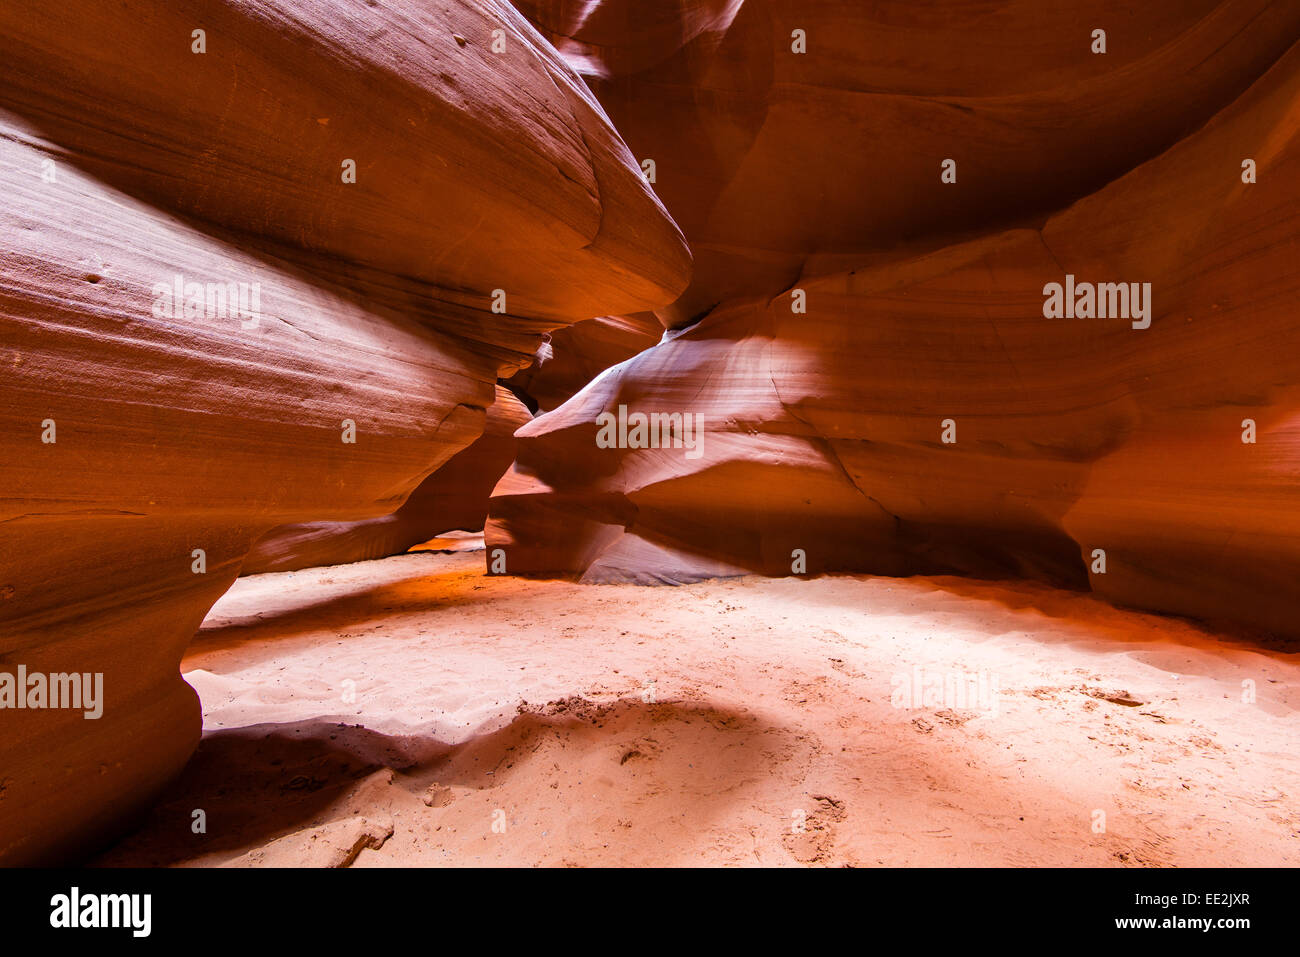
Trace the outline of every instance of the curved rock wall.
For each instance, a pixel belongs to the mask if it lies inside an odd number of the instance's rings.
[[[663,336],[663,328],[652,312],[625,317],[613,316],[592,318],[557,330],[552,333],[533,364],[519,371],[509,381],[509,387],[537,406],[537,411],[550,411],[561,405],[607,368],[657,344]]]
[[[236,576],[250,544],[274,525],[391,515],[415,486],[481,433],[497,380],[529,362],[546,330],[594,315],[658,308],[680,293],[689,279],[689,252],[599,106],[549,46],[508,4],[485,0],[408,3],[182,1],[165,5],[13,0],[0,9],[0,543],[0,863],[46,861],[86,852],[140,809],[184,762],[199,738],[199,704],[177,671],[182,651],[212,603]],[[75,674],[102,681],[101,715],[89,717],[25,686],[22,709],[13,696],[19,675]]]
[[[908,0],[664,0],[649,6],[636,0],[521,0],[519,5],[588,81],[639,161],[654,159],[657,191],[690,241],[697,265],[689,291],[661,316],[673,328],[688,324],[719,303],[748,296],[771,296],[793,285],[812,257],[848,255],[845,268],[857,268],[866,253],[888,253],[909,242],[955,239],[1044,218],[1175,144],[1237,98],[1297,40],[1300,8],[1285,0],[1189,0],[1135,5],[1124,0],[1101,0],[1045,5],[1037,0],[964,0],[927,5]],[[956,183],[940,183],[940,164],[947,158],[958,162]],[[1106,30],[1106,53],[1091,52],[1095,29]],[[807,52],[794,53],[798,30]]]
[[[240,574],[254,574],[350,563],[399,554],[446,531],[457,530],[475,531],[483,528],[487,516],[489,496],[496,482],[510,466],[515,456],[514,432],[531,419],[526,407],[507,389],[498,384],[494,403],[488,410],[484,430],[477,439],[422,481],[393,514],[354,522],[313,522],[276,527],[256,541],[244,560]]]
[[[682,3],[673,5],[679,28],[646,39],[618,29],[626,5],[602,2],[584,21],[564,21],[565,4],[536,4],[532,12],[588,76],[638,156],[658,155],[658,186],[702,263],[686,296],[660,315],[671,325],[705,310],[665,342],[607,371],[562,407],[520,430],[517,463],[495,490],[487,544],[506,550],[510,572],[666,583],[750,570],[774,575],[832,570],[1040,577],[1145,608],[1300,634],[1289,600],[1300,577],[1300,338],[1294,319],[1300,284],[1293,263],[1300,242],[1300,7],[1256,1],[1147,6],[1093,3],[1037,15],[1024,4],[948,4],[940,15],[903,4]],[[1087,282],[1150,283],[1150,319],[1046,317],[1046,286]],[[647,448],[629,428],[623,447],[602,448],[602,413],[703,416],[697,448]],[[1107,54],[1089,52],[1091,27],[1109,26]],[[808,54],[789,51],[793,27],[807,27]],[[709,163],[683,159],[701,141],[715,145]],[[956,157],[956,182],[942,182],[941,160]]]

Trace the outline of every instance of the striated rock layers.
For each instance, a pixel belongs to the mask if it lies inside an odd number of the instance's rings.
[[[595,315],[653,310],[677,298],[689,280],[689,251],[591,94],[541,37],[504,2],[384,3],[190,0],[164,5],[9,1],[0,6],[0,622],[0,863],[66,859],[121,825],[183,764],[200,735],[198,700],[177,672],[182,651],[212,603],[235,578],[251,543],[277,524],[364,519],[393,513],[422,481],[481,435],[497,380],[529,362],[546,330]],[[67,677],[75,673],[103,692],[92,708]]]
[[[487,544],[506,550],[509,572],[578,576],[589,581],[675,582],[748,570],[774,575],[832,570],[1040,577],[1148,609],[1231,621],[1292,636],[1300,630],[1289,600],[1300,580],[1300,272],[1300,7],[1261,1],[1129,6],[1101,1],[1046,14],[1034,4],[873,4],[686,1],[662,6],[663,24],[630,33],[627,3],[531,4],[530,12],[589,78],[638,157],[657,156],[657,188],[685,230],[701,263],[689,292],[660,316],[674,329],[663,343],[609,370],[563,406],[519,430],[517,463],[495,490]],[[1047,287],[1107,283],[1107,317],[1049,317]],[[1119,284],[1152,284],[1146,321]],[[1107,27],[1107,53],[1089,51],[1092,28]],[[792,29],[806,29],[807,54],[790,52]],[[940,173],[955,158],[955,183]]]
[[[533,364],[522,369],[509,380],[510,388],[538,407],[533,412],[554,410],[607,368],[657,344],[665,332],[652,312],[624,317],[613,316],[593,318],[556,330],[544,346]]]
[[[518,5],[588,81],[639,161],[653,160],[656,191],[686,234],[697,264],[689,291],[661,315],[669,326],[685,325],[723,301],[782,292],[808,271],[811,257],[845,255],[844,269],[858,267],[862,253],[1041,220],[1178,142],[1239,96],[1293,44],[1300,29],[1300,7],[1285,0],[1193,0],[1140,4],[1111,0],[1045,5],[1035,0],[956,0],[939,5],[903,0],[666,0],[649,6],[636,0],[519,0]],[[944,159],[956,161],[956,183],[939,181]],[[1096,29],[1105,30],[1105,54],[1092,53]]]
[[[606,368],[658,343],[664,331],[652,312],[625,317],[596,317],[551,331],[532,363],[510,377],[507,388],[499,385],[482,436],[423,481],[394,514],[352,522],[313,522],[275,527],[255,543],[245,559],[240,574],[254,574],[368,560],[398,554],[445,531],[483,529],[493,488],[515,458],[514,432],[532,418],[527,404],[539,410],[556,408]]]
[[[483,434],[418,485],[403,504],[392,514],[354,522],[315,522],[275,527],[255,543],[242,564],[241,574],[252,574],[348,563],[397,555],[448,530],[478,530],[484,527],[492,487],[513,462],[515,453],[514,432],[531,419],[526,407],[508,390],[498,384],[494,403],[488,410]]]

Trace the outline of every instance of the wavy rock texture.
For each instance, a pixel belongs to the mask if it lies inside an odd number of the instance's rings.
[[[0,103],[38,123],[52,140],[78,152],[77,161],[103,181],[179,213],[319,255],[306,258],[312,270],[348,278],[372,300],[407,308],[434,298],[441,328],[492,347],[509,344],[531,354],[529,333],[607,312],[633,311],[675,297],[688,277],[689,253],[604,114],[581,82],[509,4],[495,0],[365,4],[349,0],[189,0],[130,11],[91,1],[54,6],[35,0],[16,0],[0,10],[6,75]],[[489,313],[491,291],[507,292],[507,315]],[[207,53],[192,53],[194,29],[206,29]],[[356,183],[343,183],[342,163],[356,162]],[[493,30],[501,30],[506,52],[492,53]],[[111,123],[87,121],[111,103]]]
[[[482,436],[423,481],[394,514],[353,522],[314,522],[276,527],[256,542],[245,560],[240,574],[255,574],[353,562],[396,555],[449,530],[479,530],[485,526],[491,492],[515,458],[514,432],[532,419],[529,410],[511,390],[515,390],[535,409],[553,409],[562,404],[605,369],[658,343],[664,331],[652,312],[626,317],[595,317],[552,331],[532,362],[509,379],[509,389],[499,385]]]
[[[498,384],[494,404],[488,409],[484,430],[478,438],[422,482],[393,514],[355,522],[315,522],[275,527],[255,543],[243,563],[240,574],[255,574],[348,563],[397,555],[446,531],[483,529],[488,510],[488,501],[494,485],[512,464],[515,453],[514,432],[532,418],[525,407],[509,390]]]
[[[519,5],[589,82],[638,159],[654,159],[657,191],[690,241],[697,267],[688,293],[660,316],[672,327],[685,325],[722,301],[781,292],[807,272],[810,257],[848,255],[845,269],[859,266],[864,252],[890,251],[906,241],[954,237],[1042,219],[1173,145],[1234,100],[1294,43],[1300,27],[1300,7],[1285,0],[1200,0],[1135,5],[1124,0],[1045,5],[1034,0],[964,0],[936,5],[903,0],[857,3],[840,0],[665,0],[650,7],[635,0],[520,0]],[[941,186],[939,165],[946,157],[958,160],[958,183]],[[1090,53],[1091,32],[1107,29],[1107,53]],[[805,31],[807,53],[792,53],[792,31]]]
[[[604,370],[655,345],[661,340],[664,330],[652,312],[625,317],[597,317],[555,330],[533,365],[520,370],[509,381],[508,385],[541,411],[549,411],[559,407]]]
[[[876,5],[752,3],[666,4],[664,28],[629,33],[627,4],[572,5],[535,3],[530,11],[590,80],[638,156],[658,156],[658,186],[702,264],[688,293],[661,316],[671,326],[705,308],[704,318],[603,375],[563,406],[520,430],[518,461],[494,492],[488,546],[506,547],[510,572],[669,583],[743,571],[790,575],[802,549],[809,570],[1036,576],[1145,608],[1300,634],[1289,600],[1300,577],[1300,337],[1295,326],[1300,178],[1300,9],[1291,4],[1210,2],[1138,10],[1103,2],[1037,16],[1027,4]],[[1151,282],[1152,326],[1134,330],[1125,319],[1044,319],[1043,288],[1070,273],[1087,282]],[[596,417],[623,404],[631,411],[703,414],[706,430],[699,459],[680,449],[598,449]],[[1092,27],[1108,27],[1108,54],[1087,52]],[[808,54],[788,53],[792,27],[807,28]],[[940,183],[939,162],[957,158],[957,184]],[[1242,182],[1242,159],[1258,162],[1259,182]],[[792,312],[793,286],[807,293],[807,314]],[[1258,423],[1257,444],[1241,442],[1245,418]],[[712,147],[698,164],[683,158],[701,142]],[[943,443],[943,419],[954,420],[956,444]]]
[[[184,762],[199,737],[199,705],[176,665],[208,608],[233,580],[251,543],[275,525],[390,515],[427,476],[480,435],[497,380],[530,361],[545,330],[594,315],[659,308],[686,287],[690,254],[595,100],[534,30],[505,3],[198,2],[127,6],[86,1],[55,5],[18,1],[0,7],[0,367],[0,663],[5,671],[103,673],[103,717],[87,721],[79,710],[0,710],[0,863],[28,863],[83,853],[135,813]],[[259,321],[167,313],[155,286],[184,281],[260,283]],[[191,52],[193,29],[206,30],[206,53]],[[495,288],[507,293],[506,313],[490,311]],[[343,160],[356,160],[356,183],[342,182]],[[502,30],[506,52],[491,53],[492,30]]]

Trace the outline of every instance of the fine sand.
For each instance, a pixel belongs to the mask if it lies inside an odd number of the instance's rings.
[[[482,551],[425,552],[377,561],[243,578],[212,609],[181,667],[203,702],[205,738],[188,768],[137,831],[97,860],[103,864],[378,866],[427,865],[1292,865],[1300,863],[1299,655],[1173,620],[1115,609],[1091,597],[1027,584],[840,576],[811,580],[744,578],[679,587],[594,586],[485,576]],[[948,680],[946,700],[904,700]],[[953,698],[961,677],[970,675],[982,693]],[[207,832],[194,834],[195,810],[202,810]]]

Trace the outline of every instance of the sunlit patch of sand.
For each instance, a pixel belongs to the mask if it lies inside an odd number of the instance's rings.
[[[1300,863],[1300,777],[1294,744],[1300,725],[1300,662],[1295,654],[1213,634],[1183,621],[1121,611],[1087,596],[1033,585],[838,576],[813,580],[742,578],[671,588],[603,586],[485,576],[483,554],[425,554],[241,579],[213,609],[182,666],[204,703],[205,739],[192,763],[141,831],[107,854],[102,863],[451,865],[1283,865]],[[898,708],[900,689],[935,676],[980,676],[997,692],[986,699]],[[208,833],[191,834],[193,808],[206,809]]]

